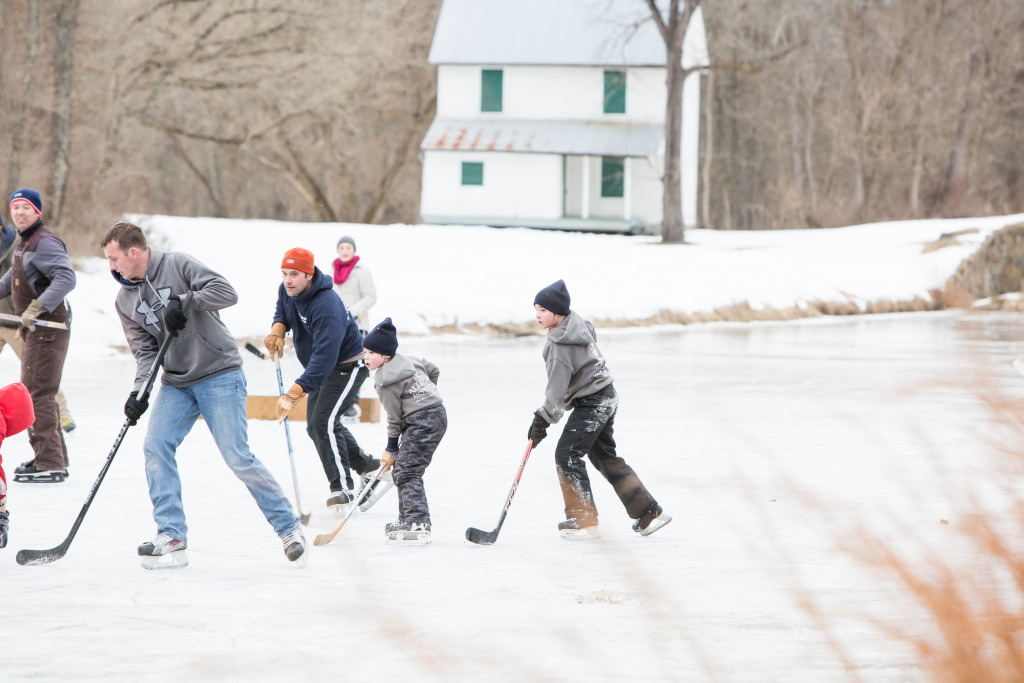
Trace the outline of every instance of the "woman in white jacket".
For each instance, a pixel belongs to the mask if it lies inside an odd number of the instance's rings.
[[[353,238],[349,236],[342,236],[337,243],[338,258],[333,261],[334,273],[333,277],[334,289],[355,319],[361,334],[365,335],[370,328],[368,311],[377,299],[372,276],[368,268],[360,263],[360,257],[356,255],[356,246]],[[359,418],[358,401],[343,413],[335,416],[334,431],[337,437],[341,438],[344,433],[341,423],[343,417]],[[346,483],[350,489],[353,485],[350,473],[347,466],[345,469]]]
[[[368,268],[359,263],[360,257],[356,255],[356,247],[353,238],[349,236],[344,236],[339,239],[337,246],[338,258],[333,261],[334,270],[333,281],[335,290],[356,320],[361,333],[365,334],[369,327],[368,311],[377,299],[372,276]]]

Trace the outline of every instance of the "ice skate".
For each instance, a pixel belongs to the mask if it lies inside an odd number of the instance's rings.
[[[306,566],[308,559],[308,547],[301,528],[282,537],[284,552],[289,561],[293,563],[296,568],[303,568]]]
[[[394,484],[394,481],[391,469],[387,469],[370,490],[362,495],[359,507],[360,511],[366,512],[387,493]],[[364,480],[364,484],[373,477],[374,473],[363,474]]]
[[[24,483],[62,483],[69,475],[67,469],[53,470],[46,470],[37,468],[35,461],[29,461],[17,467],[14,471],[14,481]]]
[[[328,509],[334,516],[339,517],[343,515],[346,509],[346,506],[352,502],[353,496],[346,491],[332,491],[331,497],[327,499],[326,504]]]
[[[397,522],[386,524],[385,529],[387,540],[389,545],[426,545],[430,544],[431,523],[425,522],[419,523]]]
[[[573,517],[558,524],[559,535],[565,540],[574,541],[580,541],[593,540],[601,538],[600,532],[596,522],[590,523]]]
[[[0,511],[0,549],[4,548],[7,545],[9,529],[9,511]]]
[[[665,514],[662,508],[656,503],[652,503],[648,508],[634,523],[632,529],[643,536],[648,536],[667,524],[672,521],[671,516]]]
[[[152,541],[141,544],[137,549],[142,567],[149,570],[158,569],[167,569],[188,567],[189,561],[186,550],[187,542],[177,540],[166,534],[160,534]]]

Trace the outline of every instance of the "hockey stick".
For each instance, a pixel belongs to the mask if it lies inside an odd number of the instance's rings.
[[[345,525],[349,518],[358,507],[364,502],[364,498],[371,492],[374,485],[379,481],[381,476],[389,469],[393,461],[389,461],[380,467],[372,478],[360,489],[340,523],[334,531],[328,534],[319,534],[314,540],[314,545],[319,546],[328,544],[333,540]]]
[[[290,433],[289,421],[286,416],[283,421],[285,430],[289,458],[292,474],[296,500],[296,505],[302,526],[308,525],[310,519],[311,513],[303,513],[301,503],[298,479]],[[284,395],[280,355],[275,352],[274,360],[279,388],[279,397]]]
[[[34,565],[50,563],[63,557],[67,552],[107,473],[129,427],[137,423],[127,417],[90,492],[66,539],[59,545],[53,548],[45,550],[35,550],[25,549],[19,550],[16,556],[16,562],[21,565]],[[142,388],[137,396],[143,401],[148,399],[160,366],[172,339],[173,335],[167,335],[161,344],[156,357],[147,375]]]
[[[473,543],[483,545],[489,545],[495,543],[508,511],[533,447],[533,440],[530,439],[514,480],[504,507],[502,511],[496,528],[492,531],[488,532],[475,528],[467,528],[466,535],[467,540]]]
[[[59,322],[40,320],[33,320],[33,324],[35,325],[57,329],[67,330],[68,328],[67,324]],[[17,315],[12,314],[0,313],[0,320],[22,323],[22,317]]]
[[[259,350],[256,346],[251,343],[247,342],[244,348],[260,358],[266,360],[266,354]]]

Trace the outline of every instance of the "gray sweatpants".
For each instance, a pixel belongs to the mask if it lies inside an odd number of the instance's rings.
[[[414,412],[403,418],[400,446],[393,469],[393,476],[399,499],[399,522],[418,523],[431,522],[423,481],[423,474],[447,429],[447,416],[443,404]]]

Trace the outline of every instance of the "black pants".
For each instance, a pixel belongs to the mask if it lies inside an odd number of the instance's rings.
[[[447,415],[443,404],[433,407],[419,410],[403,418],[400,446],[393,469],[393,476],[399,499],[399,521],[413,523],[431,522],[423,481],[424,472],[447,429]]]
[[[566,519],[576,518],[588,525],[597,523],[597,513],[584,456],[588,456],[593,465],[611,485],[631,518],[638,519],[654,500],[632,468],[617,454],[613,434],[613,425],[619,399],[612,385],[590,395],[577,399],[557,444],[555,454],[556,468],[564,501]]]
[[[347,471],[351,463],[360,472],[376,470],[377,461],[368,458],[369,466],[367,470],[362,452],[352,434],[342,425],[334,426],[334,416],[347,409],[355,401],[358,390],[368,375],[368,370],[355,362],[336,364],[318,389],[310,393],[307,398],[307,433],[313,441],[333,493],[342,490],[342,470]]]

